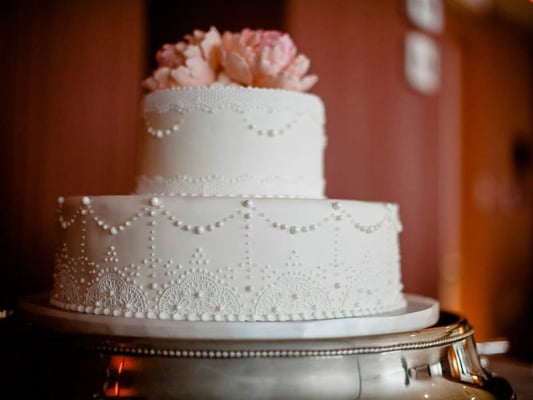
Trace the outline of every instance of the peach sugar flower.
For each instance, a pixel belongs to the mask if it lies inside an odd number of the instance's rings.
[[[156,54],[158,68],[142,83],[147,90],[158,90],[181,86],[204,86],[217,83],[225,85],[236,84],[247,86],[284,89],[298,91],[307,91],[317,82],[316,75],[306,75],[310,62],[306,56],[297,54],[296,46],[288,34],[277,31],[243,29],[240,33],[224,32],[221,37],[216,28],[212,27],[207,33],[196,29],[192,35],[186,35],[185,40],[174,44],[165,44]]]
[[[262,87],[280,88],[298,91],[308,91],[317,81],[317,76],[304,76],[309,67],[309,60],[304,55],[297,55],[297,48],[288,34],[275,31],[269,31],[244,29],[241,33],[225,32],[222,37],[222,64],[227,74],[236,81],[244,85]]]
[[[166,44],[157,52],[156,57],[159,67],[153,72],[152,76],[148,78],[143,82],[143,86],[149,90],[159,90],[172,87],[185,86],[199,86],[212,84],[217,79],[216,72],[219,67],[220,60],[219,49],[221,37],[219,33],[213,26],[207,33],[199,30],[195,30],[192,35],[185,35],[185,41],[181,41],[175,44]]]

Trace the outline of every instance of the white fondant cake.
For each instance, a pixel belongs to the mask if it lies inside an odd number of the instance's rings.
[[[63,310],[109,317],[110,325],[115,317],[151,319],[199,321],[304,321],[377,315],[406,309],[406,301],[402,291],[399,242],[401,227],[396,204],[324,199],[324,179],[325,115],[322,101],[315,95],[280,89],[278,83],[295,86],[309,82],[302,76],[308,64],[295,56],[294,65],[274,76],[256,78],[258,82],[274,82],[272,89],[216,84],[205,86],[160,88],[144,96],[137,190],[133,195],[60,198],[58,211],[59,243],[54,272],[54,286],[50,299],[51,304]],[[181,74],[184,63],[173,70],[163,67],[155,73],[150,85],[197,76]],[[207,54],[205,39],[221,40],[211,31],[207,36],[195,33]],[[261,71],[276,71],[267,62]],[[285,40],[277,34],[272,34],[275,40]],[[172,52],[183,48],[176,45]]]
[[[159,188],[149,195],[142,184],[135,196],[74,197],[59,201],[60,244],[54,278],[55,284],[51,303],[61,308],[81,312],[131,317],[188,320],[219,320],[270,321],[320,319],[369,315],[398,310],[406,305],[402,293],[398,239],[400,224],[396,205],[390,204],[322,199],[287,199],[295,196],[323,197],[322,186],[285,185],[287,180],[298,178],[309,181],[322,181],[324,140],[322,103],[317,96],[278,90],[235,87],[171,89],[147,95],[144,104],[144,143],[141,147],[143,175]],[[300,121],[283,133],[270,137],[249,129],[258,114],[266,132],[284,120]],[[152,177],[185,177],[179,182],[181,189],[176,194],[166,178],[159,182]],[[225,181],[202,179],[209,176],[224,176]],[[254,179],[238,180],[251,172]],[[266,177],[268,183],[258,184],[259,177]]]
[[[396,206],[389,204],[329,200],[202,198],[171,196],[157,197],[135,195],[70,198],[60,202],[61,248],[57,256],[54,292],[51,299],[55,306],[75,311],[126,317],[216,321],[274,321],[320,319],[371,315],[395,310],[405,305],[401,290],[397,236],[400,229]]]
[[[137,193],[177,194],[187,196],[244,196],[269,197],[324,198],[323,156],[326,139],[324,132],[324,105],[317,96],[281,90],[253,88],[214,86],[216,87],[184,88],[158,91],[145,96],[143,117],[144,128],[140,143],[141,147],[138,178]]]

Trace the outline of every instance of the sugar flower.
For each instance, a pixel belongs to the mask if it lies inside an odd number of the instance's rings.
[[[157,52],[156,57],[159,66],[150,77],[143,81],[143,87],[151,91],[181,86],[200,86],[212,84],[217,78],[216,72],[219,67],[220,58],[219,54],[220,48],[220,33],[212,26],[209,31],[205,32],[199,30],[195,30],[192,35],[185,35],[185,41],[181,41],[175,44],[166,44]]]
[[[221,35],[213,26],[206,32],[195,30],[192,35],[186,35],[185,40],[174,44],[165,44],[156,54],[158,68],[142,83],[145,88],[152,91],[181,86],[205,86],[214,84],[233,85],[240,85],[253,87],[276,88],[298,91],[307,91],[317,82],[316,75],[306,75],[310,65],[309,58],[299,53],[289,34],[273,30],[252,30],[247,28],[237,33],[226,31]]]
[[[303,55],[297,55],[297,48],[288,34],[274,31],[255,30],[245,29],[239,33],[224,32],[222,39],[221,62],[227,74],[236,81],[244,85],[250,86],[279,88],[300,91],[308,91],[317,80],[317,76],[304,76],[309,67],[309,60]]]

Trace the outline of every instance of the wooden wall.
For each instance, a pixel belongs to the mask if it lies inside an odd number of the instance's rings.
[[[51,1],[4,1],[0,6],[0,25],[2,62],[0,66],[2,81],[1,112],[1,169],[3,173],[2,220],[2,255],[0,293],[2,303],[16,301],[18,295],[50,289],[55,239],[55,211],[57,196],[113,194],[130,193],[133,187],[135,140],[138,108],[141,92],[139,83],[145,72],[145,3],[139,0],[81,1],[57,0]]]
[[[533,101],[533,31],[493,14],[476,15],[465,10],[451,8],[447,34],[460,54],[462,69],[462,108],[461,239],[459,287],[460,309],[470,319],[481,339],[505,337],[511,340],[512,352],[522,357],[533,358]]]

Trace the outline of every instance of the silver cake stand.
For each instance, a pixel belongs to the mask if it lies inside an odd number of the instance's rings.
[[[74,314],[50,308],[41,295],[23,300],[16,322],[11,324],[10,334],[24,344],[24,366],[31,359],[39,359],[33,367],[41,367],[42,381],[25,387],[44,391],[54,399],[92,399],[117,398],[140,399],[462,399],[517,399],[506,379],[495,375],[481,366],[473,335],[473,329],[462,316],[442,311],[429,299],[418,296],[408,296],[409,307],[404,313],[346,320],[343,325],[300,322],[274,323],[203,323],[155,320],[149,333],[132,319],[115,325],[114,332],[108,331],[105,317],[79,315],[72,321]],[[410,320],[410,325],[425,324],[435,317],[435,322],[429,327],[406,330],[401,321]]]

